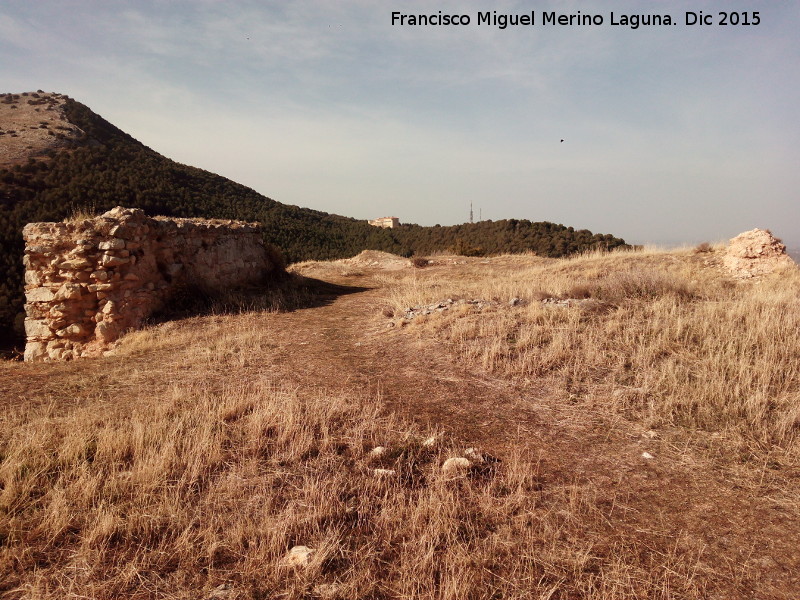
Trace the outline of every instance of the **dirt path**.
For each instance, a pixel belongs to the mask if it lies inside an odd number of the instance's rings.
[[[609,536],[649,538],[655,547],[684,545],[698,550],[698,568],[710,569],[721,586],[710,598],[790,598],[789,590],[800,592],[800,561],[796,542],[800,537],[800,521],[788,487],[764,472],[760,487],[752,488],[736,480],[729,465],[716,465],[708,452],[695,451],[683,432],[660,432],[654,440],[643,435],[643,426],[593,409],[564,402],[546,383],[519,385],[454,363],[452,356],[434,340],[417,337],[408,331],[387,328],[388,319],[380,317],[385,292],[368,276],[334,282],[368,289],[357,293],[340,295],[325,306],[269,316],[276,346],[262,359],[278,365],[276,376],[303,389],[323,389],[346,393],[379,392],[389,409],[423,425],[437,427],[500,458],[518,450],[540,460],[543,486],[575,485],[590,493],[600,510],[608,510]],[[656,458],[643,459],[645,450]]]

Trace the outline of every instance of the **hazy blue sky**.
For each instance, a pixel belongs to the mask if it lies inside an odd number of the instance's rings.
[[[472,201],[476,217],[546,220],[621,236],[631,242],[677,243],[721,240],[756,226],[770,228],[790,245],[800,246],[800,1],[574,2],[555,0],[523,2],[385,2],[151,1],[3,0],[0,8],[0,91],[58,91],[72,96],[158,152],[176,160],[222,174],[279,201],[360,218],[390,215],[425,225],[465,222]],[[470,26],[392,27],[391,11],[431,14],[440,11],[470,15]],[[701,12],[719,20],[719,11],[759,11],[759,26],[684,26],[685,11]],[[633,29],[610,24],[610,12],[621,14],[669,14],[679,25]],[[540,20],[543,12],[602,14],[603,26],[543,26]],[[536,15],[536,25],[502,28],[477,24],[478,11]]]

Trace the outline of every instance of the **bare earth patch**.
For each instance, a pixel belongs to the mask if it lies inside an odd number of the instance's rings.
[[[67,120],[63,111],[63,105],[66,97],[58,94],[32,92],[24,94],[7,94],[0,98],[0,136],[3,141],[3,153],[0,157],[0,168],[9,167],[16,164],[23,164],[30,158],[43,158],[48,151],[70,146],[71,142],[79,138],[83,132]]]

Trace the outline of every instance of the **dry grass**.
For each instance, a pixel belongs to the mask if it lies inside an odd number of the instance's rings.
[[[797,454],[800,429],[800,344],[800,275],[795,268],[769,278],[737,284],[689,250],[677,252],[651,251],[605,254],[596,253],[564,261],[503,257],[495,260],[490,269],[476,263],[453,279],[435,270],[407,273],[403,279],[385,277],[386,284],[392,285],[392,309],[400,315],[406,307],[456,297],[498,301],[498,308],[476,312],[454,312],[420,325],[448,342],[455,353],[476,366],[514,378],[556,377],[564,392],[635,415],[650,426],[674,424],[731,433],[743,444],[766,451],[776,446]],[[547,297],[596,300],[567,306],[543,304],[540,300]],[[513,309],[507,305],[511,297],[528,300],[527,306]]]
[[[162,397],[117,398],[113,409],[93,403],[58,416],[45,409],[11,415],[3,435],[0,474],[0,578],[5,598],[197,598],[224,584],[236,598],[379,597],[408,598],[619,598],[628,597],[671,598],[674,591],[696,597],[702,592],[701,546],[691,539],[675,540],[669,557],[648,550],[648,544],[663,543],[667,533],[653,533],[648,541],[608,529],[609,504],[576,485],[542,487],[535,457],[513,455],[496,467],[475,468],[468,476],[448,480],[438,466],[458,449],[443,443],[429,448],[420,442],[427,437],[381,415],[375,399],[301,394],[296,390],[276,389],[263,379],[211,392],[205,382],[168,388]],[[307,545],[316,550],[307,568],[281,567],[281,559],[293,545]],[[367,451],[380,444],[391,450],[378,460],[370,459]],[[396,469],[397,477],[375,478],[374,467]]]
[[[649,474],[621,472],[615,482],[548,472],[535,445],[520,444],[497,463],[477,464],[464,477],[446,478],[439,469],[445,458],[461,455],[471,440],[442,437],[433,447],[421,443],[430,435],[387,414],[374,394],[285,387],[261,361],[277,336],[267,315],[256,312],[200,317],[164,324],[128,336],[113,359],[65,365],[3,365],[2,376],[64,376],[65,387],[46,391],[47,402],[17,404],[0,416],[0,595],[9,598],[401,598],[682,599],[754,597],[762,563],[754,545],[710,555],[707,538],[673,514],[632,494],[623,478]],[[477,366],[513,380],[538,379],[559,385],[566,400],[639,420],[645,425],[671,423],[716,430],[761,455],[775,444],[788,462],[796,457],[798,422],[798,274],[735,285],[690,251],[595,254],[561,262],[520,256],[470,261],[456,269],[406,269],[381,276],[394,311],[452,296],[497,300],[481,313],[468,308],[432,318],[407,330],[446,341],[454,353]],[[296,544],[316,549],[307,568],[288,568],[280,560]],[[579,292],[593,302],[565,307],[542,305],[541,297],[565,298]],[[390,450],[381,458],[370,457],[369,451],[380,444]],[[374,468],[394,469],[397,476],[375,477]],[[510,297],[531,301],[511,307]]]
[[[87,220],[91,220],[97,217],[100,213],[97,207],[94,203],[83,205],[74,205],[71,207],[69,215],[63,219],[63,222],[68,223],[72,223],[81,222]]]

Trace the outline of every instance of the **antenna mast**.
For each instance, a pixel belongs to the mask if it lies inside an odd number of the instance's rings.
[[[470,203],[470,207],[469,222],[472,223],[473,223],[473,209],[472,202]]]

